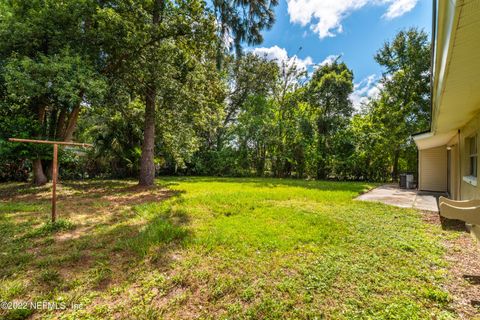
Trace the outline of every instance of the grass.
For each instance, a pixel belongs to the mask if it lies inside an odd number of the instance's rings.
[[[133,181],[107,181],[65,182],[60,190],[59,205],[59,222],[55,225],[48,224],[49,204],[48,189],[16,184],[0,185],[4,197],[0,199],[0,301],[25,300],[65,301],[69,307],[65,310],[28,310],[0,311],[4,318],[40,317],[44,319],[102,319],[115,318],[164,319],[181,318],[224,319],[453,319],[458,317],[450,305],[451,297],[445,288],[448,267],[440,240],[447,237],[440,227],[423,222],[418,212],[379,204],[354,201],[356,195],[374,186],[369,184],[271,179],[165,178],[157,181],[158,188],[138,189]]]

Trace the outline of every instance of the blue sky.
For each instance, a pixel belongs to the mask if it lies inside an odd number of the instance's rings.
[[[319,64],[336,55],[342,55],[342,59],[354,72],[356,88],[355,96],[351,98],[358,105],[362,97],[366,97],[375,93],[375,85],[381,75],[382,70],[373,59],[374,54],[386,40],[392,39],[399,30],[413,26],[421,28],[430,34],[431,28],[432,0],[281,0],[276,10],[276,22],[271,30],[263,32],[264,42],[252,49],[258,53],[279,60],[285,59],[286,55],[295,57],[299,63],[310,67],[314,64]]]

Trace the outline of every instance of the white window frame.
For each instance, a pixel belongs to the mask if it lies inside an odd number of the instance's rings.
[[[464,181],[472,185],[477,186],[478,164],[478,145],[477,134],[467,137],[466,140],[467,161],[467,171],[468,175],[463,177]]]

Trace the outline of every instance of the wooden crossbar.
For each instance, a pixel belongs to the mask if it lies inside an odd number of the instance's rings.
[[[77,146],[84,147],[93,147],[93,145],[84,143],[68,142],[60,141],[42,140],[26,139],[12,138],[7,139],[11,142],[29,143],[48,144],[53,145],[53,157],[52,180],[52,210],[51,214],[52,224],[56,221],[57,212],[56,211],[56,186],[58,171],[58,145]]]
[[[12,138],[7,139],[11,142],[22,142],[33,143],[48,144],[67,145],[75,146],[88,147],[94,147],[92,146],[94,145],[85,143],[69,142],[62,141],[42,140],[26,139]]]

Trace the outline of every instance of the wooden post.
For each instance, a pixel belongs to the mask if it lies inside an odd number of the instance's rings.
[[[27,139],[9,138],[9,141],[14,142],[30,143],[49,144],[53,144],[53,153],[52,188],[52,199],[51,204],[52,202],[51,217],[52,223],[55,223],[57,214],[56,213],[56,188],[58,177],[58,145],[62,145],[86,147],[94,147],[90,144],[71,142],[59,141],[39,140]]]
[[[54,144],[53,147],[53,159],[52,180],[52,208],[51,213],[52,223],[55,223],[56,219],[56,188],[58,172],[58,161],[57,163],[58,155],[58,144]]]

